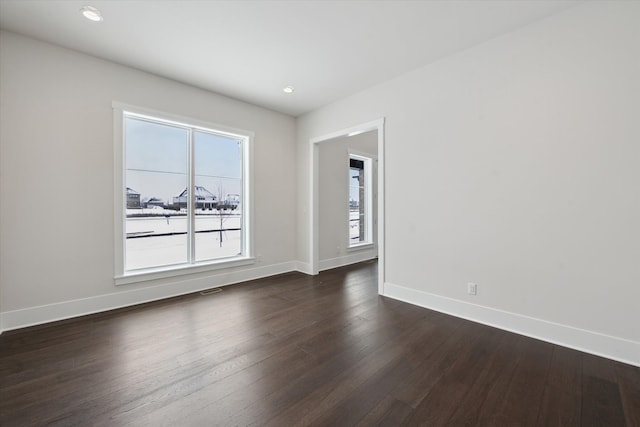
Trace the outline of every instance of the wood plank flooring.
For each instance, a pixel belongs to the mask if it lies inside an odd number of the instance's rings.
[[[377,263],[369,262],[321,273],[315,277],[291,273],[227,287],[221,292],[205,296],[194,294],[109,312],[0,334],[0,426],[198,426],[255,425],[278,426],[313,425],[336,426],[400,425],[511,426],[640,426],[640,369],[424,309],[377,295]]]

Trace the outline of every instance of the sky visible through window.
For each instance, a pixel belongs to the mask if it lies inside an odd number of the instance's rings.
[[[160,198],[169,204],[188,186],[188,130],[179,127],[128,117],[125,119],[126,133],[126,186],[139,193],[141,200],[152,197]],[[241,194],[242,156],[240,141],[227,136],[195,131],[194,138],[194,161],[196,185],[203,187],[218,197],[224,198],[229,194]]]

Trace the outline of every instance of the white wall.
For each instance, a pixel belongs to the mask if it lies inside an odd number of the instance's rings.
[[[640,175],[640,4],[635,2],[589,2],[385,83],[311,113],[298,119],[298,164],[307,164],[309,139],[381,117],[386,117],[385,179],[386,259],[385,293],[390,296],[562,344],[640,365]],[[298,174],[298,255],[301,262],[308,261],[308,173]],[[398,206],[410,197],[416,214],[408,218]],[[466,295],[467,282],[478,283],[478,296]]]
[[[349,137],[342,137],[318,143],[319,190],[318,199],[318,222],[319,236],[318,249],[320,270],[326,269],[374,258],[378,255],[375,247],[361,250],[349,250],[348,227],[348,200],[349,150],[354,150],[376,157],[378,149],[378,138],[376,130]],[[372,183],[376,181],[372,176]]]
[[[143,301],[290,270],[295,267],[295,169],[295,120],[291,117],[155,76],[3,31],[0,35],[0,318],[0,330]],[[114,287],[113,142],[112,100],[255,132],[254,161],[255,245],[259,260],[255,265],[190,276],[188,280],[172,279]]]

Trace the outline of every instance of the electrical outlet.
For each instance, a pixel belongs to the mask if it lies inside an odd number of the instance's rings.
[[[477,284],[469,282],[468,285],[468,294],[471,295],[477,295]]]

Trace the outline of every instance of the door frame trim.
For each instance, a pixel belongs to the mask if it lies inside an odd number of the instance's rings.
[[[310,139],[310,148],[309,169],[311,170],[309,208],[310,232],[309,247],[311,274],[316,276],[319,272],[319,234],[318,219],[319,167],[319,144],[341,137],[354,136],[361,133],[377,130],[378,144],[378,150],[377,154],[378,162],[378,185],[377,214],[378,222],[377,226],[378,266],[378,291],[379,295],[384,295],[385,265],[385,217],[384,213],[385,187],[385,140],[384,135],[385,117],[364,123],[316,137]]]

